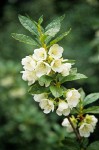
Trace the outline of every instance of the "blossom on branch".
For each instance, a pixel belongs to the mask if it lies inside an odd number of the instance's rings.
[[[70,109],[68,105],[65,101],[61,100],[58,105],[58,110],[57,108],[56,112],[59,116],[64,115],[64,116],[68,116],[70,112]]]
[[[70,108],[76,107],[79,102],[80,97],[81,97],[79,92],[75,89],[71,89],[73,90],[68,90],[66,94],[66,99],[68,104]]]
[[[41,109],[45,110],[43,112],[46,114],[50,113],[52,111],[53,113],[54,109],[54,104],[52,100],[46,99],[41,99],[39,105],[41,108]]]

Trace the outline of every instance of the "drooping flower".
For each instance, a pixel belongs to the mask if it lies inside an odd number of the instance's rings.
[[[63,126],[67,128],[67,132],[73,132],[73,129],[70,123],[67,118],[65,118],[62,123],[62,127]],[[77,119],[73,116],[70,118],[75,128],[77,127]]]
[[[48,75],[50,73],[51,69],[50,65],[48,63],[41,61],[39,62],[38,62],[35,70],[36,72],[37,77],[39,77],[39,78],[43,75]]]
[[[63,69],[62,64],[62,60],[60,59],[55,59],[57,60],[53,60],[51,63],[51,66],[52,70],[59,73],[62,72]]]
[[[90,132],[91,133],[94,131],[92,125],[87,123],[82,123],[79,129],[80,136],[83,137],[89,137],[90,136]]]
[[[76,107],[79,102],[79,100],[81,96],[79,92],[77,91],[79,90],[73,89],[68,91],[67,91],[66,95],[66,99],[68,104],[70,108]]]
[[[28,85],[30,85],[34,83],[36,83],[34,82],[38,79],[36,75],[35,71],[31,71],[25,70],[26,71],[22,71],[20,72],[24,74],[22,74],[22,79],[26,81],[28,81]]]
[[[42,99],[46,99],[48,96],[48,94],[47,93],[44,93],[40,94],[34,94],[33,97],[34,95],[34,99],[36,102],[40,102]]]
[[[59,116],[64,115],[65,116],[69,115],[70,111],[70,109],[68,105],[65,101],[60,101],[57,109],[56,112]]]
[[[71,66],[71,64],[69,63],[63,63],[62,68],[63,66],[62,73],[61,71],[62,76],[68,76],[70,72]]]
[[[26,57],[22,59],[21,63],[22,63],[24,69],[26,70],[33,71],[35,69],[36,63],[32,56],[26,56]]]
[[[48,54],[55,59],[58,59],[62,57],[63,49],[62,47],[57,44],[54,44],[54,45],[50,47]]]
[[[43,48],[38,48],[40,49],[35,49],[34,51],[33,58],[37,61],[41,61],[46,60],[47,56],[46,50]]]
[[[39,105],[41,108],[41,109],[45,110],[43,112],[46,114],[50,113],[52,111],[53,113],[54,109],[54,104],[52,100],[46,99],[42,99],[39,104]]]

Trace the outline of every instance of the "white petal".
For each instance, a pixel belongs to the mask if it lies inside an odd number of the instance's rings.
[[[26,57],[22,59],[21,63],[23,64],[21,65],[25,65],[22,67],[26,70],[27,70],[31,71],[35,69],[36,63],[32,56],[26,56]]]
[[[57,109],[56,112],[60,117],[62,114],[62,112],[61,111]]]
[[[34,99],[36,102],[40,102],[43,98],[44,99],[48,97],[47,93],[43,93],[41,94],[34,94]]]
[[[69,90],[66,94],[66,99],[70,108],[76,107],[79,102],[80,94],[77,90],[73,89],[74,90]]]
[[[36,72],[37,77],[39,77],[39,78],[43,75],[48,75],[50,73],[51,69],[50,65],[47,63],[40,61],[42,62],[38,62],[35,70]]]
[[[46,60],[47,56],[46,50],[43,48],[38,48],[40,49],[35,49],[34,51],[33,58],[37,61],[39,61]]]
[[[68,126],[68,124],[70,124],[67,118],[65,118],[62,123],[62,126]]]
[[[55,59],[58,59],[62,57],[63,50],[64,49],[57,44],[54,44],[54,45],[50,47],[48,54]]]
[[[69,63],[64,63],[62,67],[63,67],[63,69],[61,73],[63,76],[68,76],[71,68],[71,64]]]
[[[58,72],[60,73],[60,71],[61,73],[63,69],[62,64],[62,60],[60,59],[55,59],[57,60],[53,60],[51,64],[51,67],[53,71]]]

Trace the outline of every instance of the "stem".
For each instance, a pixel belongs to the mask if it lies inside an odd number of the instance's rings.
[[[69,116],[68,117],[67,116],[68,120],[72,127],[76,136],[79,141],[81,141],[81,139],[80,135],[74,126]]]

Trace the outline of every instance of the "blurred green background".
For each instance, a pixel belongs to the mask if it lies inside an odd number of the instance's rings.
[[[21,25],[18,20],[18,14],[31,16],[36,21],[43,13],[45,22],[42,24],[45,26],[54,18],[61,15],[65,14],[66,16],[63,22],[61,33],[72,27],[72,32],[63,40],[59,44],[64,47],[64,58],[72,59],[76,59],[76,65],[78,68],[78,72],[82,73],[88,76],[88,79],[86,80],[77,81],[72,83],[68,83],[68,87],[73,87],[78,88],[83,87],[87,95],[88,93],[95,92],[99,92],[99,0],[1,0],[0,3],[0,150],[38,150],[44,149],[45,150],[57,150],[61,140],[66,136],[72,136],[66,133],[64,128],[61,127],[61,123],[63,118],[59,118],[55,113],[47,115],[43,114],[43,113],[38,106],[33,100],[32,96],[29,95],[27,91],[28,88],[26,83],[22,80],[20,72],[22,69],[21,63],[21,59],[27,55],[32,54],[34,48],[30,46],[25,45],[16,41],[11,37],[11,33],[15,32],[18,33],[22,33],[29,34]],[[98,140],[98,127],[93,135],[92,133],[90,140]]]

